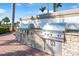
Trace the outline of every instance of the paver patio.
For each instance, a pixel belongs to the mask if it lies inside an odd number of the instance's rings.
[[[35,49],[28,45],[23,44],[17,41],[15,36],[13,34],[15,33],[10,33],[6,34],[0,35],[0,56],[47,56],[48,54],[39,50]]]

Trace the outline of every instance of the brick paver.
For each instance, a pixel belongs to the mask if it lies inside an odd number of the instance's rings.
[[[14,33],[10,33],[8,34],[0,35],[0,56],[44,56],[48,55],[48,54],[41,51],[33,48],[30,46],[20,43],[17,41],[16,40],[14,35],[12,34]]]

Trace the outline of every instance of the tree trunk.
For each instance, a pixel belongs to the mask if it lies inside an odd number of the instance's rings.
[[[49,3],[47,3],[47,13],[49,13]]]
[[[12,31],[14,31],[14,25],[15,13],[15,3],[13,3],[12,6]]]
[[[56,12],[56,6],[55,8],[56,3],[53,3],[53,12]]]

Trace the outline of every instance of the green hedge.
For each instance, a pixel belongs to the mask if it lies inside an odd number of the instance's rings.
[[[10,32],[10,26],[0,26],[0,34],[1,34],[5,33]]]

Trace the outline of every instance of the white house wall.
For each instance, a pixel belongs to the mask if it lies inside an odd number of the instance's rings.
[[[74,14],[74,16],[64,17],[64,22],[69,23],[79,23],[79,15],[75,16]]]

